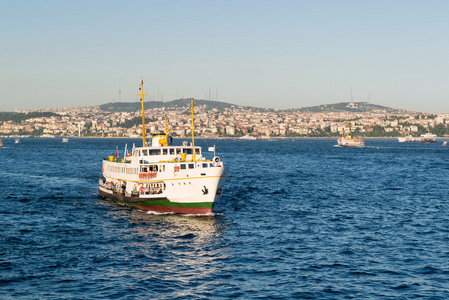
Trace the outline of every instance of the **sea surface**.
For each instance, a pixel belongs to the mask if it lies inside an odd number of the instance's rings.
[[[243,141],[198,139],[194,142],[205,150],[215,144],[218,155],[231,170],[223,194],[224,204],[222,212],[209,216],[156,215],[125,207],[99,198],[97,191],[103,158],[115,154],[117,145],[121,156],[126,145],[141,144],[140,139],[70,139],[68,143],[61,143],[61,138],[22,138],[20,144],[14,144],[14,138],[5,138],[5,148],[0,148],[0,299],[342,299],[445,299],[449,298],[449,147],[443,147],[441,138],[436,144],[398,143],[396,139],[367,139],[365,148],[335,148],[336,139],[299,139]]]

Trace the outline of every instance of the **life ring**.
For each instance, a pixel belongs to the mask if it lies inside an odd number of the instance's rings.
[[[179,172],[179,166],[175,166],[174,168],[174,172]]]

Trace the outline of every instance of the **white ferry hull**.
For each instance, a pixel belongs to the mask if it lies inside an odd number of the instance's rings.
[[[100,195],[106,198],[125,205],[143,210],[165,213],[198,214],[211,214],[221,199],[223,187],[226,180],[227,168],[219,166],[204,168],[189,169],[176,172],[169,170],[165,172],[157,172],[154,178],[139,178],[139,174],[126,174],[126,164],[107,161],[103,161],[103,175],[108,182],[119,183],[114,185],[112,189],[101,186],[99,188]],[[141,193],[138,187],[151,185],[163,187],[159,193]],[[204,162],[199,162],[195,165],[200,166]],[[121,172],[115,172],[110,170],[118,170]],[[125,190],[120,186],[125,185]],[[132,164],[128,164],[130,170]],[[125,170],[121,169],[125,164]],[[173,165],[176,163],[169,163]]]
[[[343,138],[339,138],[337,142],[338,142],[338,146],[343,147],[364,147],[365,145],[364,140],[360,139],[350,139],[350,140]]]

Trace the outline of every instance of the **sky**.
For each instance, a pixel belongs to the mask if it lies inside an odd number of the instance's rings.
[[[416,1],[366,0],[349,1],[343,0],[225,0],[204,1],[194,0],[86,0],[0,0],[0,111],[7,111],[97,105],[115,101],[130,102],[139,101],[137,95],[141,76],[150,100],[168,101],[181,98],[217,100],[235,104],[278,109],[296,108],[350,101],[363,101],[390,107],[432,113],[449,113],[449,1],[443,0]]]

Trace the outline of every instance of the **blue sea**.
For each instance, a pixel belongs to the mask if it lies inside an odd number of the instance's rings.
[[[441,138],[436,144],[398,143],[396,139],[367,139],[365,148],[335,148],[336,139],[299,139],[243,141],[197,139],[194,143],[206,149],[216,144],[217,154],[231,170],[223,194],[224,205],[222,211],[212,216],[155,215],[122,206],[99,198],[97,191],[103,158],[115,154],[117,145],[121,156],[126,145],[141,144],[140,139],[70,139],[68,143],[62,143],[60,138],[22,138],[20,144],[14,144],[14,138],[5,138],[5,148],[0,148],[0,299],[342,299],[394,299],[401,298],[448,299],[449,293],[449,147],[443,147]]]

